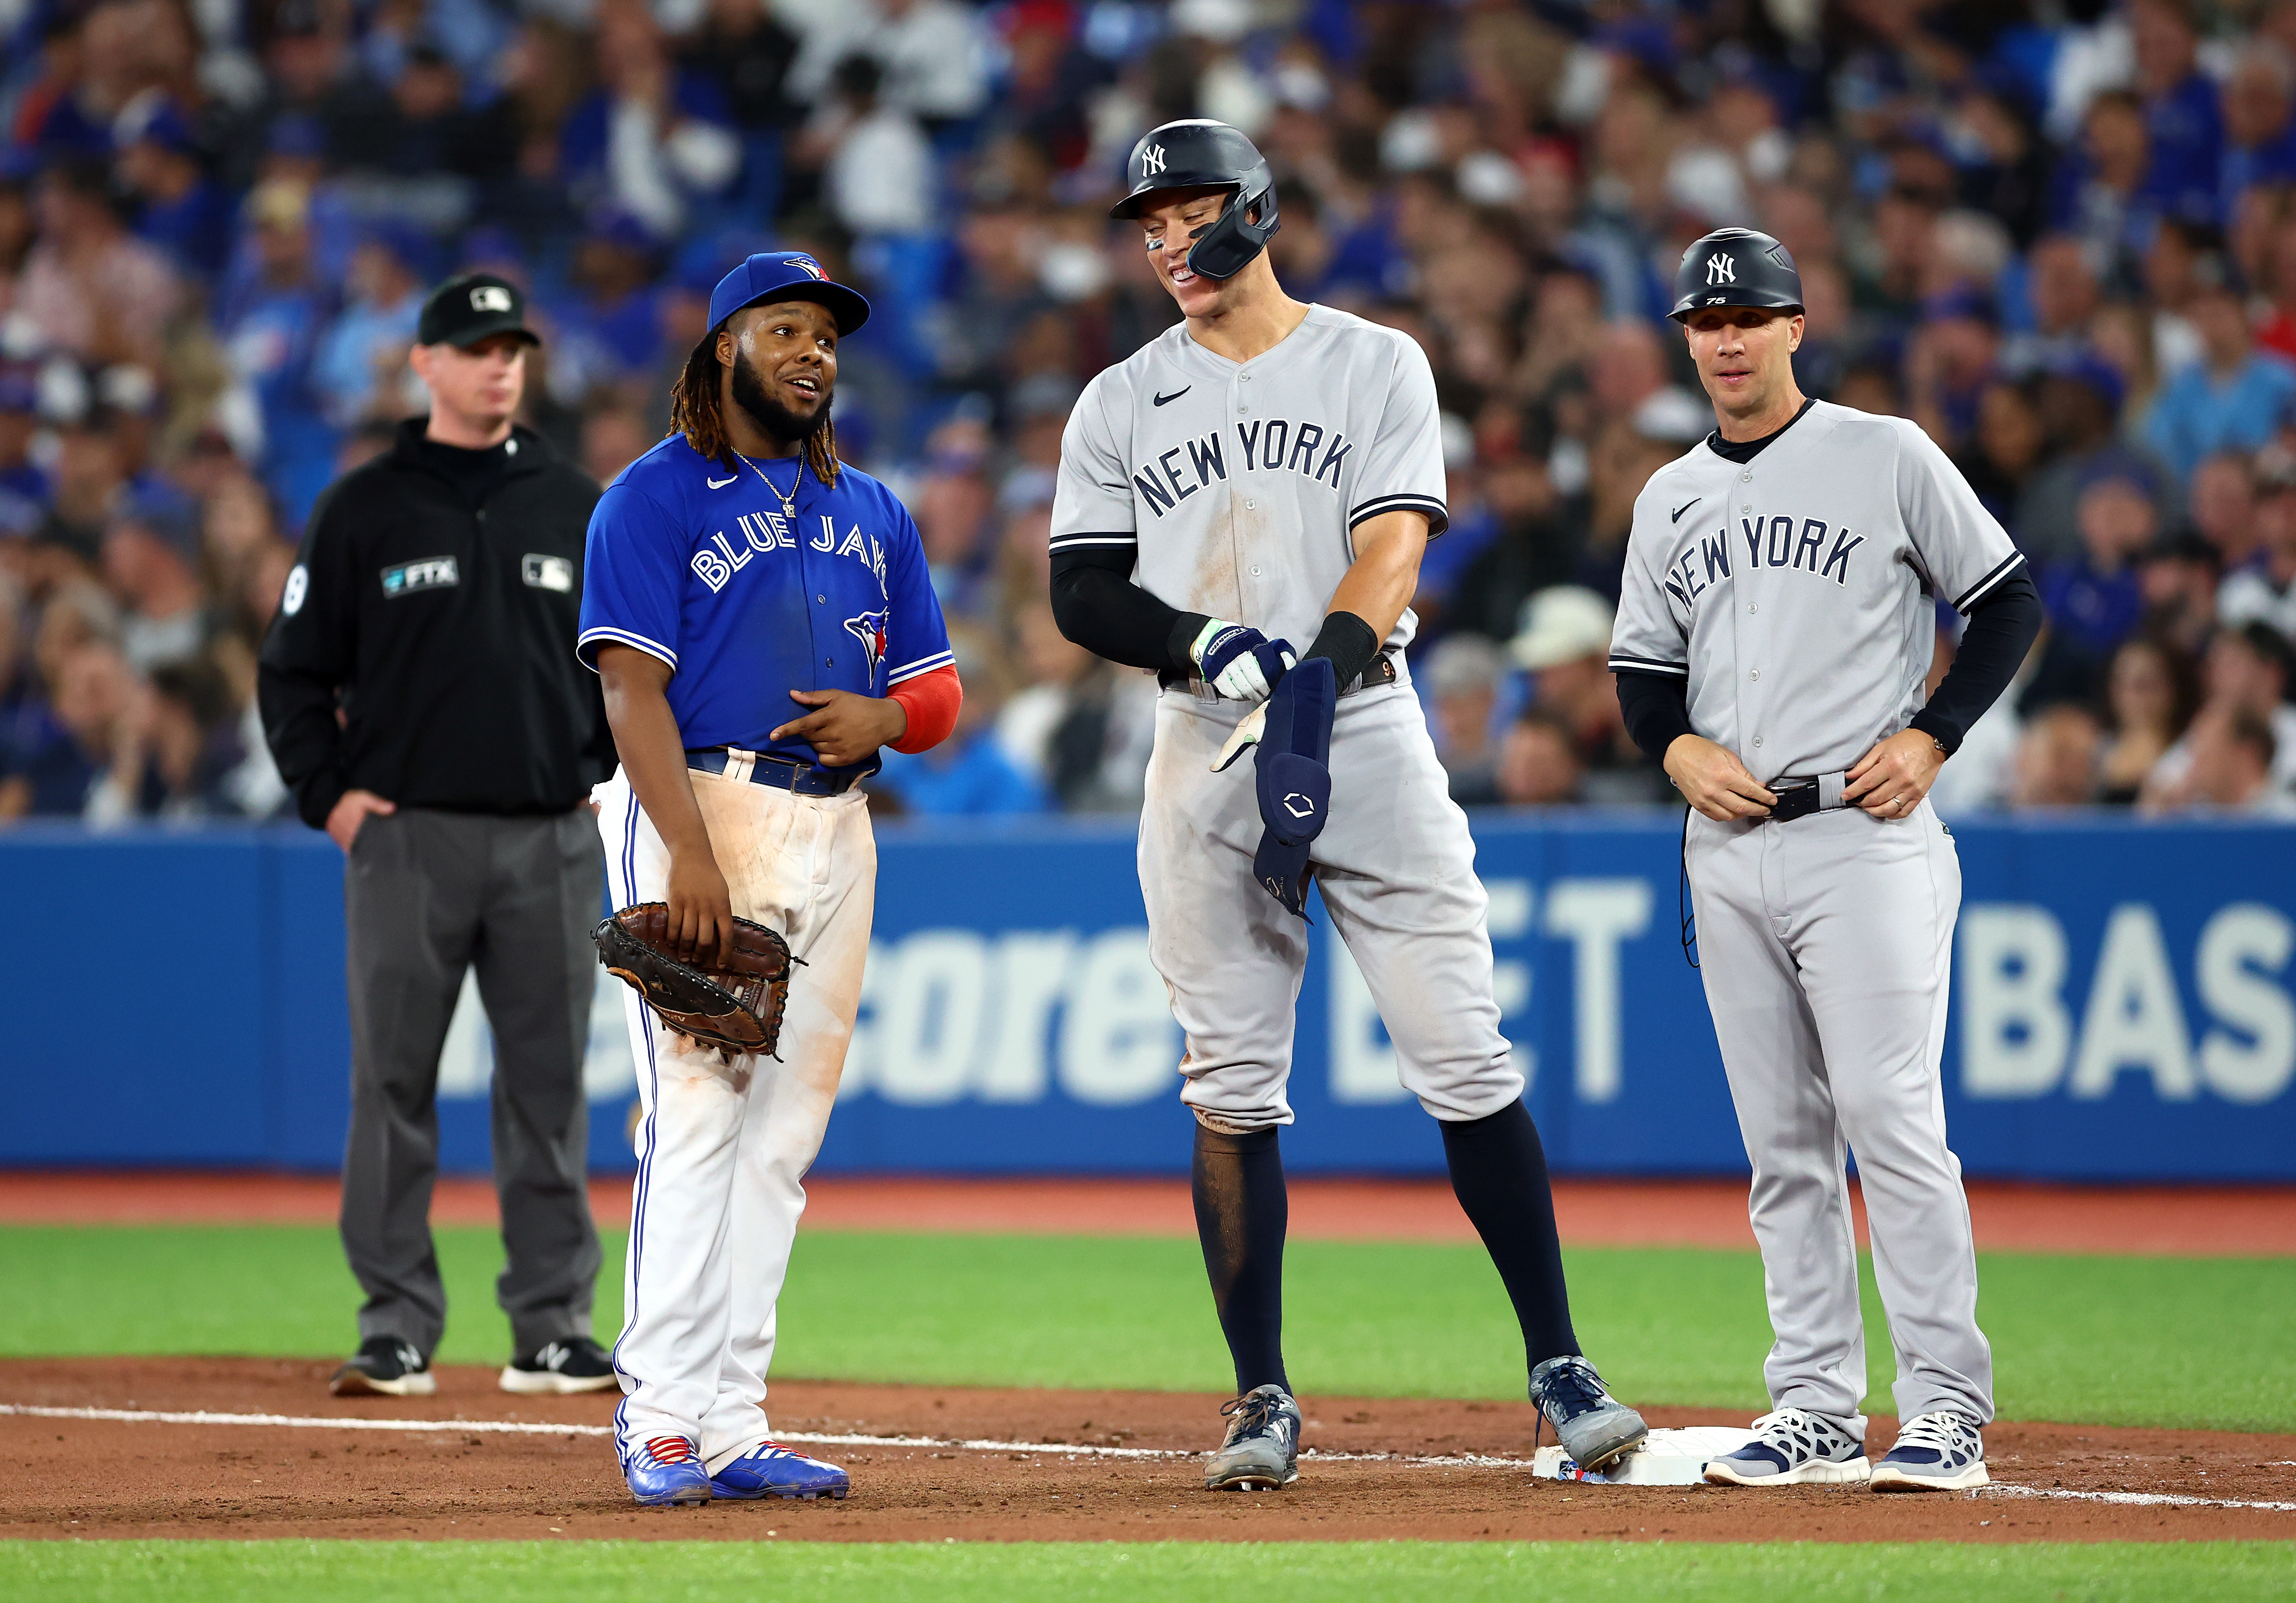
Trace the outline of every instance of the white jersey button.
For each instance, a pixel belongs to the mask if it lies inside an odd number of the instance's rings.
[[[1759,681],[1759,669],[1755,669],[1750,671],[1750,678],[1755,681]]]
[[[1754,603],[1750,603],[1748,610],[1751,615],[1758,612],[1758,604]]]
[[[1261,570],[1259,567],[1255,565],[1250,568],[1250,572],[1252,577],[1259,577]]]
[[[1758,736],[1753,739],[1752,745],[1756,748],[1760,748],[1763,743],[1762,738]]]
[[[1741,473],[1741,482],[1750,482],[1752,476],[1750,470]]]

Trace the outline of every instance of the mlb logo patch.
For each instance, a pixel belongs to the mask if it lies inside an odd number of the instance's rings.
[[[554,555],[528,553],[522,559],[521,577],[526,585],[559,593],[571,593],[575,575],[570,559]]]
[[[481,313],[510,313],[512,309],[512,292],[506,288],[496,285],[481,285],[470,290],[469,298],[472,311]]]

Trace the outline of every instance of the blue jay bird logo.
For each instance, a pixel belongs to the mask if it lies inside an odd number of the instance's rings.
[[[866,654],[869,670],[873,675],[883,660],[887,648],[886,628],[890,617],[890,609],[866,612],[845,620],[843,627],[861,643]]]

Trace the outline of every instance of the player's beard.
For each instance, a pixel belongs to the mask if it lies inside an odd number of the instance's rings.
[[[821,403],[810,416],[801,416],[776,400],[769,392],[749,356],[738,352],[731,368],[731,397],[752,422],[770,438],[788,446],[799,446],[816,433],[829,420],[832,397],[824,375],[816,374],[825,387]]]

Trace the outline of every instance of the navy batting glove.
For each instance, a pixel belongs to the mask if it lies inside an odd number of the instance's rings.
[[[1270,640],[1255,628],[1215,618],[1208,622],[1191,649],[1201,677],[1223,698],[1250,703],[1264,701],[1299,658],[1288,640]]]

